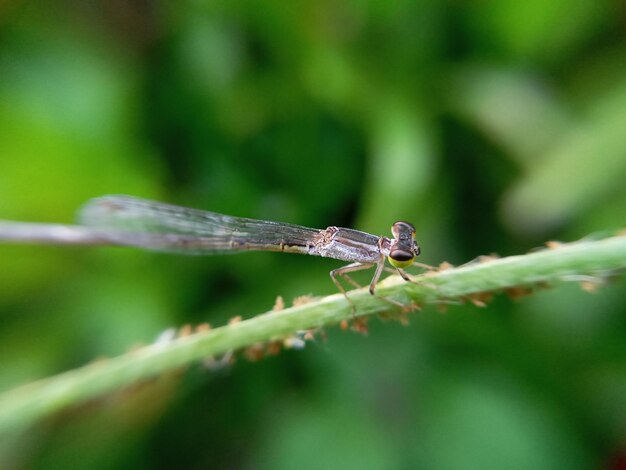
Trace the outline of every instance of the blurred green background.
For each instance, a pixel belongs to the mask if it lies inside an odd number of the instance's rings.
[[[131,194],[224,213],[322,227],[340,225],[386,235],[393,220],[414,221],[426,264],[461,263],[483,254],[511,255],[525,252],[550,239],[573,240],[599,230],[614,230],[626,226],[626,6],[610,0],[361,1],[73,1],[24,2],[10,0],[0,3],[0,219],[71,223],[84,200],[104,194]],[[623,280],[592,295],[575,285],[560,286],[517,302],[502,296],[486,309],[454,305],[443,315],[432,306],[413,316],[410,327],[373,321],[367,337],[330,328],[327,340],[253,364],[240,359],[234,367],[212,373],[199,366],[46,420],[0,444],[1,468],[199,468],[488,469],[623,468],[626,463],[626,292]],[[179,257],[123,249],[0,246],[0,390],[4,390],[154,341],[165,328],[206,322],[219,326],[238,314],[245,318],[270,309],[276,298],[335,293],[327,272],[340,264],[331,260],[267,253],[214,257]]]

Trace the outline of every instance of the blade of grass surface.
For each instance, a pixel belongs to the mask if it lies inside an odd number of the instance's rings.
[[[7,431],[16,426],[21,427],[66,408],[149,379],[166,372],[192,364],[204,358],[217,356],[259,343],[283,339],[297,332],[335,324],[340,321],[389,311],[390,303],[368,294],[367,288],[349,292],[357,310],[354,315],[345,297],[338,294],[312,301],[307,304],[258,315],[244,321],[160,343],[156,343],[114,358],[104,360],[17,388],[0,395],[0,431]],[[601,282],[626,269],[626,236],[617,236],[600,240],[585,240],[561,245],[524,255],[488,260],[415,277],[415,283],[408,283],[394,275],[381,283],[377,291],[380,295],[398,302],[423,304],[467,300],[483,301],[484,295],[496,291],[569,281],[594,281]]]

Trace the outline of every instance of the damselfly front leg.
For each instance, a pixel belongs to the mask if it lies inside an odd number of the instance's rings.
[[[338,268],[330,272],[331,278],[337,287],[339,289],[351,306],[353,313],[356,313],[356,307],[348,295],[345,289],[339,280],[339,277],[346,279],[350,284],[357,288],[362,287],[349,276],[350,273],[362,270],[368,269],[375,265],[376,269],[369,286],[369,290],[370,294],[396,307],[406,308],[406,305],[391,299],[376,294],[375,292],[376,286],[385,267],[385,258],[381,257],[376,263],[353,263],[340,268]]]
[[[415,281],[404,269],[396,267],[385,267],[384,270],[391,274],[399,274],[405,281],[410,282],[416,284],[422,284],[422,282]],[[416,266],[430,272],[439,270],[439,268],[422,263],[417,262],[413,262],[410,267]]]

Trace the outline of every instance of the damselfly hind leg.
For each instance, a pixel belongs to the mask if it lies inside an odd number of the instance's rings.
[[[362,263],[356,262],[336,269],[330,272],[331,278],[337,287],[349,303],[354,315],[356,312],[356,307],[348,295],[345,289],[339,280],[339,276],[343,278],[356,288],[362,287],[349,276],[350,273],[371,268],[375,263]],[[376,264],[376,269],[369,286],[369,290],[370,294],[396,307],[402,308],[403,310],[407,308],[407,305],[397,301],[376,294],[375,289],[385,265],[385,259],[381,258]]]
[[[354,304],[347,294],[345,289],[338,278],[340,276],[348,281],[352,286],[360,287],[357,283],[350,278],[349,273],[371,268],[374,264],[370,263],[364,263],[356,262],[333,270],[330,272],[330,276],[333,282],[349,303],[354,315],[356,312],[356,308]]]

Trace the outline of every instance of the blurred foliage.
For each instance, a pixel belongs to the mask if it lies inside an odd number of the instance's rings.
[[[397,218],[415,221],[425,263],[464,262],[491,251],[506,255],[527,251],[550,238],[575,239],[597,230],[613,230],[625,226],[626,188],[626,8],[615,1],[485,1],[479,2],[283,1],[81,2],[7,2],[0,3],[0,217],[6,219],[69,222],[84,199],[108,193],[127,193],[231,214],[317,226],[342,225],[384,234]],[[218,374],[199,369],[95,403],[20,433],[0,444],[2,468],[136,468],[141,467],[308,468],[617,468],[626,458],[626,296],[623,281],[592,296],[576,288],[560,288],[517,302],[502,298],[487,309],[452,306],[445,316],[428,307],[409,328],[376,323],[367,338],[330,330],[328,342],[253,364],[243,362]],[[0,388],[4,390],[152,340],[167,327],[207,321],[216,324],[271,308],[275,297],[334,292],[327,273],[337,262],[261,252],[229,257],[187,258],[114,249],[58,248],[2,246],[0,250]]]

